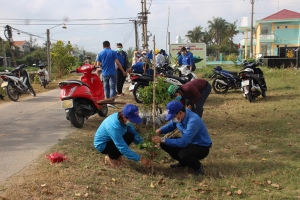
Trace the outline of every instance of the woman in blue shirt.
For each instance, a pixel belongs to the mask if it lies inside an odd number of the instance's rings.
[[[105,162],[107,162],[113,167],[117,167],[121,164],[122,160],[122,155],[129,159],[136,161],[141,161],[141,164],[148,165],[149,161],[148,159],[144,158],[129,148],[129,146],[133,141],[136,145],[143,141],[133,126],[133,123],[137,124],[142,122],[142,120],[138,114],[138,107],[132,104],[128,104],[123,107],[122,112],[115,113],[106,118],[101,124],[95,134],[94,139],[94,146],[97,150],[103,154],[108,154],[108,156],[105,156]]]

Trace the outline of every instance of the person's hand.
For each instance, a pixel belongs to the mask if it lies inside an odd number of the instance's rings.
[[[124,70],[123,72],[123,76],[127,76],[127,74]]]
[[[187,108],[190,110],[192,110],[192,105],[188,105]]]
[[[155,144],[159,144],[161,141],[161,137],[159,136],[153,136],[152,138],[152,142],[157,143]]]
[[[140,160],[140,161],[144,166],[148,166],[150,163],[150,161],[146,158],[141,157]]]
[[[161,132],[161,130],[159,129],[158,130],[157,128],[156,133],[158,136]]]

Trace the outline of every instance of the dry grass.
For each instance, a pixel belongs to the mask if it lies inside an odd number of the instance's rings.
[[[49,164],[49,161],[42,156],[34,164],[12,178],[4,185],[0,186],[0,196],[4,199],[117,199],[268,199],[300,199],[300,170],[299,157],[300,153],[299,128],[300,101],[299,84],[294,80],[299,80],[300,71],[288,70],[265,70],[268,87],[267,98],[259,98],[253,104],[244,99],[239,91],[231,91],[224,95],[211,94],[206,102],[203,120],[206,124],[213,140],[213,146],[208,157],[202,161],[206,172],[205,176],[194,177],[189,169],[170,169],[169,164],[172,160],[162,151],[154,163],[154,175],[151,174],[151,169],[142,167],[141,164],[126,160],[127,164],[120,169],[112,169],[104,164],[104,156],[96,151],[93,146],[93,136],[102,119],[96,116],[88,120],[84,127],[74,132],[54,146],[48,153],[58,151],[65,154],[68,158],[65,162],[57,164]],[[132,102],[132,97],[127,95],[120,100],[127,102]],[[138,127],[142,132],[146,129],[140,126]],[[135,150],[143,154],[143,150]]]

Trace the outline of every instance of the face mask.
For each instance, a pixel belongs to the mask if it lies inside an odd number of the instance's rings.
[[[180,122],[176,117],[176,116],[171,120],[175,123],[179,123]]]
[[[141,55],[139,54],[135,55],[139,58]]]
[[[126,126],[133,126],[135,124],[129,121],[127,121],[126,124]]]
[[[122,48],[117,48],[117,51],[120,52],[122,51]]]
[[[182,97],[181,95],[177,96],[176,96],[175,100],[178,101],[179,101],[183,98]]]
[[[188,53],[190,50],[191,49],[187,49]]]

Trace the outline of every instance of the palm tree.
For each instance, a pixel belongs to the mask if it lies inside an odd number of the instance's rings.
[[[225,43],[230,45],[230,50],[229,55],[232,52],[233,46],[234,45],[233,40],[234,36],[238,34],[240,32],[237,29],[237,24],[236,26],[237,21],[233,22],[235,23],[228,23],[228,25],[226,31],[226,37],[224,39],[222,44]]]
[[[186,36],[191,43],[198,43],[202,41],[202,34],[203,36],[202,27],[200,26],[196,26],[193,30],[189,30],[185,36]]]
[[[208,25],[209,31],[214,43],[218,45],[220,45],[222,42],[227,28],[228,24],[226,20],[220,17],[215,18],[214,16],[213,19],[214,20],[208,20]]]

